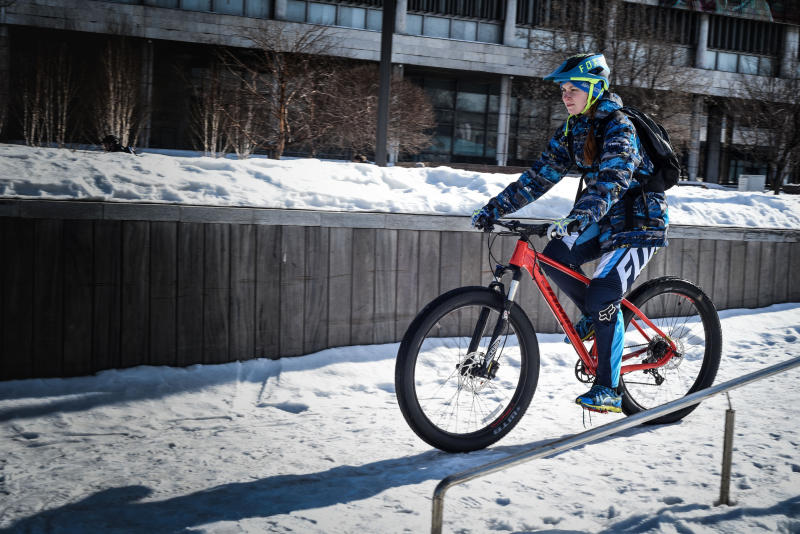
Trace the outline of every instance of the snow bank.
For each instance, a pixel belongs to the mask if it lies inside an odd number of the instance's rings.
[[[426,168],[379,167],[371,164],[324,161],[314,159],[274,160],[257,157],[245,160],[145,153],[137,156],[121,153],[29,147],[0,143],[0,197],[52,199],[77,199],[119,202],[143,202],[298,209],[456,215],[469,215],[519,176],[506,174],[473,172],[446,167]],[[800,196],[781,195],[681,186],[668,191],[671,221],[676,224],[754,227],[800,228]],[[520,211],[518,216],[548,219],[564,215],[572,207],[578,179],[567,177],[537,202]]]

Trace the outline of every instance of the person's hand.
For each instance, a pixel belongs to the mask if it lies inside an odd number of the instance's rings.
[[[577,230],[580,224],[578,220],[568,217],[557,219],[548,227],[547,234],[552,238],[562,238]]]
[[[493,200],[483,207],[474,211],[472,215],[471,223],[476,229],[488,231],[492,229],[494,221],[500,218],[500,214]]]

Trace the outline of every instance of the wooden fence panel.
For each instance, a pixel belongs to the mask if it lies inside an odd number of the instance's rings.
[[[122,227],[122,301],[121,324],[121,345],[120,366],[125,367],[135,366],[149,361],[149,353],[150,339],[149,335],[150,317],[149,311],[150,269],[149,222],[124,221]]]
[[[204,225],[197,223],[178,223],[177,276],[176,328],[177,340],[177,365],[186,365],[203,362],[204,324],[203,320],[204,298]]]
[[[3,289],[2,312],[2,341],[2,357],[0,370],[2,379],[21,379],[37,376],[45,376],[35,367],[33,358],[34,300],[34,265],[35,221],[31,219],[2,219],[3,234],[2,249],[8,252],[1,263],[3,275],[0,283]]]
[[[418,272],[418,285],[416,286],[418,295],[418,303],[420,308],[426,305],[440,294],[439,287],[441,254],[440,251],[441,233],[433,231],[420,231],[419,241]]]
[[[683,251],[684,245],[683,240],[672,240],[669,245],[664,251],[666,257],[665,264],[666,276],[678,276],[683,278],[687,278],[683,276],[682,261]]]
[[[94,223],[94,257],[93,261],[94,273],[94,291],[92,337],[92,370],[120,367],[121,303],[121,229],[122,223],[118,221],[99,220]]]
[[[35,232],[34,291],[34,302],[33,315],[35,319],[33,337],[33,350],[34,372],[37,376],[62,376],[63,366],[63,220],[37,220]]]
[[[743,306],[746,308],[754,308],[758,306],[758,296],[761,282],[760,278],[761,250],[761,243],[749,240],[746,244],[745,262],[744,266],[745,272],[744,285]]]
[[[738,241],[731,242],[730,263],[730,272],[728,286],[728,306],[731,308],[740,308],[744,306],[745,274],[747,272],[746,259],[747,246],[746,242]]]
[[[715,242],[712,240],[702,239],[697,241],[698,245],[698,253],[697,258],[698,262],[697,275],[697,284],[709,297],[713,291],[716,267],[718,263],[715,257],[716,253]]]
[[[679,270],[682,277],[700,286],[700,240],[696,239],[685,239],[681,241],[681,266]]]
[[[282,227],[258,225],[256,231],[256,290],[255,329],[255,357],[277,359],[280,355],[280,317],[281,257]]]
[[[709,269],[713,269],[714,273],[713,284],[711,288],[703,288],[712,300],[718,309],[723,309],[728,307],[729,296],[727,291],[731,270],[731,242],[719,240],[715,242],[715,261],[713,265],[705,266]]]
[[[375,270],[375,302],[374,343],[387,343],[395,341],[400,334],[395,331],[396,324],[397,288],[397,259],[398,231],[391,229],[380,229],[376,231]]]
[[[203,312],[203,363],[223,363],[229,361],[230,335],[230,321],[229,310],[230,288],[230,225],[220,224],[206,224],[205,228],[204,245],[204,289]]]
[[[175,365],[177,360],[176,314],[178,233],[177,222],[152,222],[150,230],[150,275],[151,279],[150,296],[150,365]]]
[[[230,292],[230,346],[229,361],[252,359],[255,354],[255,346],[256,328],[255,324],[256,294],[256,227],[252,225],[231,225],[231,254],[230,267],[231,285]]]
[[[89,374],[92,370],[92,350],[91,345],[92,337],[93,295],[92,289],[93,277],[93,223],[89,220],[66,220],[63,225],[64,261],[64,309],[63,313],[64,325],[64,354],[62,376],[76,376]]]
[[[304,279],[305,275],[306,249],[305,238],[305,228],[300,226],[287,226],[283,228],[282,237],[281,291],[280,326],[280,351],[283,356],[299,355],[303,353],[303,344],[305,305],[304,293],[305,287]]]
[[[329,259],[329,229],[320,227],[307,227],[306,232],[306,249],[312,253],[306,262],[304,341],[304,353],[311,353],[327,348],[328,338],[329,300],[328,289]]]
[[[329,291],[328,308],[333,313],[329,313],[328,336],[328,344],[333,347],[350,345],[351,336],[352,290],[353,278],[353,228],[330,228],[329,265]]]
[[[774,257],[770,260],[774,262],[774,280],[772,285],[773,293],[773,303],[788,302],[789,277],[798,275],[796,273],[790,274],[790,243],[782,243],[775,243]]]
[[[756,302],[758,307],[764,307],[777,301],[774,292],[775,282],[776,260],[775,255],[776,243],[769,242],[761,243],[761,249],[759,270],[755,272],[758,279],[758,292]]]
[[[419,248],[419,232],[411,230],[402,230],[398,232],[397,261],[397,316],[396,333],[401,337],[419,310],[417,289],[419,274],[418,252]]]
[[[352,297],[351,344],[358,345],[369,344],[373,342],[374,301],[375,293],[375,230],[358,228],[353,230]]]
[[[462,245],[464,232],[442,232],[441,236],[439,282],[439,294],[443,293],[447,291],[461,286],[461,271]]]
[[[460,267],[461,265],[460,282],[460,286],[475,286],[482,285],[481,275],[481,271],[485,262],[485,257],[483,245],[483,236],[478,233],[465,233],[462,237]]]

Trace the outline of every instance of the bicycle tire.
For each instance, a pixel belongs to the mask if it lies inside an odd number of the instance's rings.
[[[495,377],[481,381],[481,377],[469,376],[467,363],[474,361],[468,353],[470,340],[480,340],[480,347],[485,347],[489,337],[471,335],[481,310],[488,310],[485,332],[491,332],[503,310],[504,297],[500,292],[484,287],[465,287],[452,290],[436,298],[419,313],[406,331],[398,351],[395,372],[396,397],[403,416],[413,431],[428,444],[446,452],[467,452],[485,448],[505,436],[521,419],[531,401],[537,385],[539,372],[539,350],[534,327],[521,307],[514,303],[510,311],[499,358],[499,368]]]
[[[632,292],[628,299],[664,332],[679,348],[679,356],[672,358],[663,366],[653,371],[635,371],[622,375],[619,389],[622,394],[622,410],[628,416],[679,398],[712,385],[721,362],[722,334],[717,310],[707,295],[693,283],[676,277],[662,277],[645,283]],[[623,314],[625,329],[625,348],[623,353],[644,343],[642,336],[631,323],[633,312],[625,308]],[[698,405],[694,405],[650,421],[645,424],[664,424],[678,421],[693,411]],[[655,345],[651,344],[643,358],[656,358],[653,353]],[[645,325],[639,325],[651,334],[652,330]]]

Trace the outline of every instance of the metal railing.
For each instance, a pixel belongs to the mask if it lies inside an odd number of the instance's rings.
[[[800,365],[800,356],[688,395],[682,398],[605,425],[506,457],[444,478],[436,487],[433,494],[432,526],[431,534],[441,534],[442,529],[444,500],[445,493],[449,488],[530,460],[547,457],[580,446],[696,404],[703,400],[790,369]],[[733,418],[729,417],[730,425],[726,424],[726,444],[732,437],[732,424]],[[723,479],[723,492],[726,483]],[[726,471],[723,467],[723,477]]]

